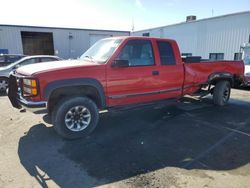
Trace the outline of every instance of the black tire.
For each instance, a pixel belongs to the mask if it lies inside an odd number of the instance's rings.
[[[90,99],[86,97],[68,97],[63,99],[62,99],[54,109],[52,112],[52,123],[57,133],[64,138],[69,139],[76,139],[85,137],[91,133],[96,127],[98,123],[99,119],[99,112],[97,107],[95,103]],[[71,125],[74,124],[72,128],[67,125],[67,120],[72,118],[72,116],[74,117],[73,119],[77,116],[79,120],[79,113],[76,115],[72,115],[72,108],[73,110],[80,106],[87,109],[90,116],[89,125],[88,123],[87,127],[82,130],[70,130],[73,129],[77,129],[79,123],[73,123],[76,121],[72,120],[70,123]],[[71,117],[69,119],[68,117],[69,113]]]
[[[228,101],[230,97],[231,91],[231,86],[229,82],[224,80],[222,81],[217,82],[214,88],[213,93],[213,98],[214,104],[220,106],[224,106]]]

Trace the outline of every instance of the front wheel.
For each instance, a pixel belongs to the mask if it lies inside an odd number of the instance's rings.
[[[96,127],[98,123],[99,117],[99,112],[97,107],[95,103],[90,99],[86,97],[70,97],[64,99],[60,101],[53,111],[52,114],[52,122],[57,133],[63,137],[67,139],[75,139],[84,137],[90,134]]]
[[[6,92],[8,88],[8,79],[6,78],[0,78],[0,92]]]
[[[220,106],[224,106],[228,101],[230,97],[231,90],[231,86],[229,82],[224,80],[222,81],[218,81],[220,82],[216,83],[213,93],[213,98],[214,104]]]

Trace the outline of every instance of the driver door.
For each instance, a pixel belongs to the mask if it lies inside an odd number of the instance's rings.
[[[129,39],[123,47],[119,54],[115,59],[122,60],[127,60],[130,66],[126,67],[114,67],[108,66],[107,71],[107,82],[108,104],[110,106],[114,106],[127,104],[138,103],[146,101],[150,101],[155,99],[155,95],[152,94],[157,90],[158,85],[157,80],[157,71],[156,67],[152,43],[150,39],[141,40],[133,39]]]

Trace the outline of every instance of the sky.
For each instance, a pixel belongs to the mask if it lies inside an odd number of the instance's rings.
[[[0,24],[17,25],[45,26],[50,27],[84,28],[89,29],[120,30],[131,31],[133,27],[135,31],[162,26],[183,22],[188,15],[196,15],[198,19],[206,18],[244,11],[250,11],[250,0],[208,0],[204,1],[200,0],[1,0],[0,5],[1,9],[0,14]]]

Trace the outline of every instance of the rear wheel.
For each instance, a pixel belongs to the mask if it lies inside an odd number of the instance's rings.
[[[55,108],[52,113],[52,122],[57,133],[63,137],[67,139],[75,139],[87,136],[88,135],[95,129],[98,123],[99,117],[99,113],[98,109],[96,105],[93,101],[86,97],[72,97],[70,98],[66,98],[59,102],[57,106]]]
[[[6,91],[8,87],[8,79],[6,78],[0,78],[0,92],[6,92]]]
[[[215,86],[214,90],[213,91],[213,98],[214,104],[218,105],[219,106],[224,106],[228,101],[230,97],[231,90],[231,86],[229,82],[227,81],[219,81]]]

